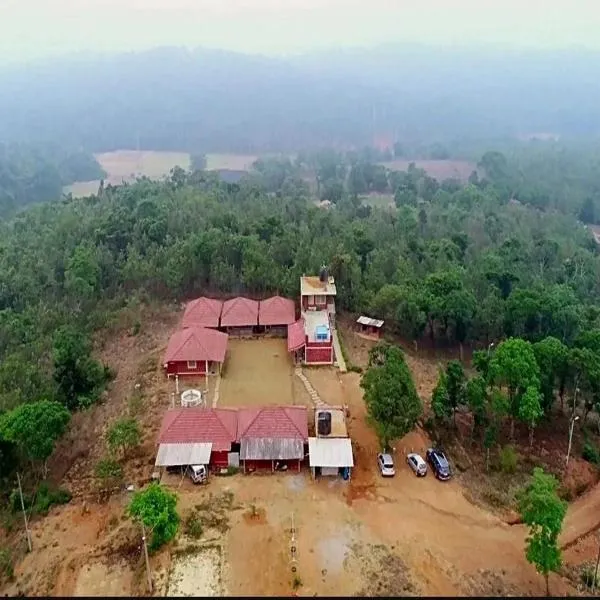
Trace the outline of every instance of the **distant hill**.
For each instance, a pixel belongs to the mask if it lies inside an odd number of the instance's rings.
[[[231,52],[169,48],[104,57],[73,57],[0,71],[0,139],[23,141],[51,141],[96,152],[132,148],[167,151],[261,153],[323,146],[347,148],[399,139],[408,144],[418,141],[441,141],[527,135],[531,132],[551,132],[553,136],[599,135],[600,126],[600,53],[589,51],[517,51],[396,46],[375,49],[319,53],[283,59],[237,54]]]

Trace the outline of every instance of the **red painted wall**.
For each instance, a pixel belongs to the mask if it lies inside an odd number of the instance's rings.
[[[182,374],[205,375],[206,373],[206,365],[205,361],[197,361],[196,365],[196,369],[189,369],[186,361],[179,361],[175,362],[168,362],[166,371],[168,375]]]
[[[307,346],[305,350],[305,363],[333,363],[333,349],[329,344],[328,346],[314,347],[315,346],[309,347]]]
[[[212,451],[210,459],[210,466],[216,468],[228,468],[228,451]]]

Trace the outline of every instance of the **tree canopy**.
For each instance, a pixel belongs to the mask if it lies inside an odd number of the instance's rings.
[[[550,596],[548,578],[550,572],[557,572],[562,564],[561,553],[558,541],[558,537],[562,529],[562,524],[566,514],[567,504],[559,498],[557,490],[559,485],[557,479],[552,475],[546,474],[541,468],[534,468],[532,480],[522,494],[519,503],[519,509],[524,523],[529,526],[529,535],[527,539],[526,554],[527,560],[535,566],[537,571],[544,576],[546,583],[546,595]]]
[[[391,441],[402,437],[412,430],[423,411],[422,403],[416,392],[411,372],[406,363],[402,351],[398,347],[385,344],[380,344],[371,349],[369,356],[369,366],[361,381],[368,415],[377,432],[383,447],[387,448]]]
[[[146,535],[152,536],[148,549],[155,550],[175,537],[178,530],[180,519],[176,509],[177,499],[176,495],[166,490],[157,483],[152,483],[145,488],[135,493],[127,509],[129,516],[143,523],[146,528]]]

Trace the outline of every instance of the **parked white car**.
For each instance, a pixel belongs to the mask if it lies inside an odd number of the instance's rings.
[[[380,471],[382,476],[386,477],[391,477],[395,475],[395,469],[393,459],[391,455],[386,453],[379,453],[377,456],[377,460]]]
[[[189,475],[194,484],[201,484],[206,483],[208,478],[208,474],[207,469],[205,465],[190,465],[189,470]]]
[[[421,477],[427,475],[427,465],[425,461],[419,454],[415,453],[409,453],[407,456],[407,463],[417,476]]]

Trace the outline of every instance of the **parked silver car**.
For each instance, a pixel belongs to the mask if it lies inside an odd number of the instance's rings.
[[[409,453],[407,456],[407,462],[416,475],[420,477],[427,475],[427,465],[425,461],[419,454],[415,453]]]
[[[382,476],[391,477],[395,475],[395,469],[393,459],[391,455],[386,453],[379,453],[377,456],[377,460],[380,471]]]

